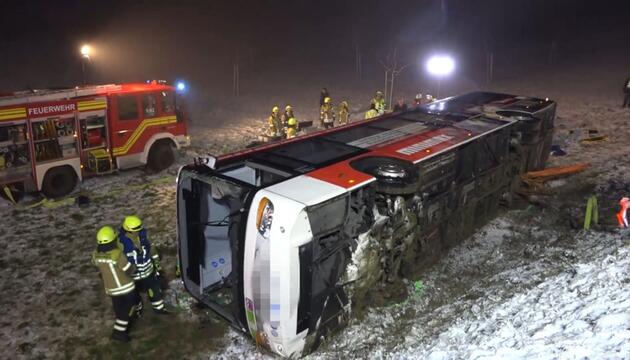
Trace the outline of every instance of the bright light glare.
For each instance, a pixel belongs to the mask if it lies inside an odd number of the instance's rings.
[[[89,45],[85,44],[87,45],[83,45],[80,50],[81,55],[86,58],[90,56],[91,49]]]
[[[429,73],[435,76],[448,76],[453,72],[455,68],[455,64],[454,59],[447,55],[435,55],[428,60],[426,64],[426,68]]]
[[[180,81],[181,82],[177,82],[176,87],[177,90],[181,92],[181,91],[185,91],[186,89],[186,84],[184,82]]]

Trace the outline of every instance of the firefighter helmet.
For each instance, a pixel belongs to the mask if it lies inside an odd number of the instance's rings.
[[[376,96],[377,98],[382,97],[384,96],[383,92],[379,90],[380,91],[376,91]]]
[[[342,101],[340,104],[342,108],[346,108],[347,110],[348,106],[349,106],[347,101]]]
[[[331,102],[331,98],[329,97],[325,97],[324,102],[326,104],[332,103]]]
[[[125,231],[132,232],[136,232],[142,230],[142,221],[139,217],[135,215],[133,215],[125,217],[123,224],[123,228]]]
[[[112,242],[116,240],[117,236],[117,235],[114,229],[110,226],[104,226],[99,229],[96,236],[97,240],[97,244],[107,244]]]
[[[278,106],[274,106],[272,109],[272,113],[275,114],[277,114],[279,112],[279,108]]]
[[[292,111],[292,109],[291,105],[287,105],[285,108],[286,113],[287,112]]]

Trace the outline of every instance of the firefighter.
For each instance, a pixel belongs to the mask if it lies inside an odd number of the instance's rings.
[[[349,120],[349,105],[347,101],[342,101],[338,106],[338,114],[339,118],[338,122],[341,126],[342,125],[348,124]]]
[[[335,117],[335,113],[333,105],[330,97],[326,97],[323,104],[320,109],[320,126],[326,129],[332,128],[334,125]]]
[[[284,113],[280,116],[281,121],[281,125],[284,131],[284,132],[286,136],[286,130],[288,126],[288,120],[292,117],[294,117],[293,111],[291,105],[286,105]]]
[[[395,105],[394,104],[393,112],[396,112],[407,111],[408,108],[406,102],[405,104],[404,98],[400,98],[402,99],[399,99]]]
[[[414,106],[418,106],[423,104],[423,97],[421,93],[418,93],[417,95],[416,93],[413,103]]]
[[[138,315],[141,315],[143,308],[143,302],[139,292],[147,292],[154,312],[158,314],[168,314],[165,307],[159,280],[161,268],[158,254],[156,249],[150,242],[147,236],[147,231],[143,228],[141,219],[135,215],[125,217],[121,228],[119,232],[119,239],[129,262],[135,265],[136,268],[133,277],[138,291],[136,294],[136,310]]]
[[[325,98],[330,97],[329,90],[328,92],[327,88],[322,88],[320,94],[320,98],[319,103],[320,109],[324,104]]]
[[[113,331],[111,337],[115,340],[126,342],[130,340],[128,333],[130,321],[130,315],[136,300],[135,284],[132,276],[135,270],[135,266],[129,262],[124,253],[122,246],[117,240],[117,234],[113,227],[109,226],[103,226],[97,233],[97,248],[92,255],[92,262],[99,270],[103,281],[106,294],[111,297],[114,311],[116,317]]]
[[[385,103],[384,96],[383,92],[379,90],[380,91],[376,91],[375,96],[371,101],[371,104],[373,104],[376,111],[377,111],[378,115],[380,115],[384,114],[386,105]]]
[[[366,120],[371,118],[376,117],[379,115],[377,110],[376,109],[376,105],[375,103],[371,103],[370,105],[370,109],[365,113],[365,118]]]
[[[618,223],[620,228],[628,228],[629,226],[627,215],[628,210],[630,207],[630,198],[626,197],[623,197],[620,201],[619,203],[621,208],[617,216]]]
[[[290,117],[287,122],[286,138],[289,139],[294,138],[299,130],[298,125],[298,123],[295,117]]]
[[[623,89],[624,95],[624,101],[622,107],[630,107],[630,77],[628,77],[625,82],[624,85]]]
[[[279,115],[279,107],[277,106],[273,106],[271,114],[268,119],[268,127],[269,125],[268,132],[269,136],[273,136],[274,137],[278,136],[282,136],[282,128],[281,121]]]

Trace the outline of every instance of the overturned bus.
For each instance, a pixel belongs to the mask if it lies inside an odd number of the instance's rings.
[[[178,176],[177,197],[179,256],[183,282],[190,293],[237,328],[250,334],[256,343],[281,356],[298,357],[311,351],[331,332],[344,326],[351,313],[351,305],[380,283],[396,281],[411,271],[419,263],[466,237],[509,205],[522,172],[543,168],[550,150],[556,104],[551,100],[494,93],[476,92],[439,101],[404,112],[394,113],[328,130],[215,158],[202,159],[182,168]]]

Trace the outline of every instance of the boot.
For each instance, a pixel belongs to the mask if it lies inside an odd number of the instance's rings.
[[[130,337],[129,336],[126,332],[114,330],[112,333],[111,338],[114,340],[122,342],[128,342],[130,341]]]
[[[162,315],[169,315],[172,313],[165,309],[166,308],[156,309],[154,308],[153,310],[155,314]]]

